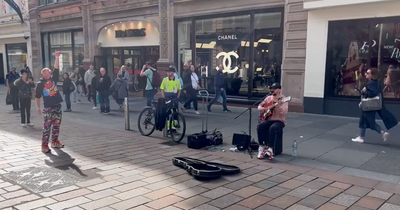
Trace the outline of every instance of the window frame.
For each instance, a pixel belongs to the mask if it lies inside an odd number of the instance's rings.
[[[43,1],[39,0],[38,0],[39,2],[39,6],[53,5],[55,4],[68,2],[75,1],[73,0],[54,0],[54,2],[50,3],[48,3],[48,0],[43,0],[44,2],[45,3],[40,3]]]
[[[372,41],[374,33],[374,30],[370,30],[376,27],[373,27],[378,24],[393,23],[400,23],[400,16],[390,16],[392,17],[372,18],[355,19],[341,20],[332,20],[328,21],[327,37],[326,48],[325,73],[324,98],[331,100],[346,100],[355,101],[360,100],[360,96],[339,95],[335,95],[329,94],[329,89],[332,84],[330,80],[331,73],[330,73],[328,61],[328,49],[330,46],[330,37],[334,30],[330,30],[332,26],[343,26],[354,25],[367,24],[369,28],[368,34],[369,36],[368,42],[368,46],[372,46]],[[371,67],[372,50],[368,51],[367,65],[367,69]],[[400,104],[400,100],[397,98],[384,98],[387,102],[393,103]],[[378,80],[381,87],[385,82],[380,79]],[[400,61],[399,64],[400,67]],[[383,87],[380,88],[383,89]]]
[[[50,36],[51,34],[60,33],[67,33],[65,32],[71,33],[71,45],[72,57],[72,61],[73,65],[75,65],[75,55],[74,57],[75,49],[75,45],[74,32],[83,32],[83,29],[74,29],[70,30],[64,30],[58,31],[42,32],[41,35],[41,47],[43,55],[42,56],[42,66],[46,66],[46,57],[44,53],[44,34],[47,34],[47,39],[48,45],[47,49],[49,53],[49,57],[47,59],[49,60],[49,64],[51,64],[51,36]],[[47,67],[51,69],[54,67]],[[74,66],[73,66],[73,68],[77,68]]]

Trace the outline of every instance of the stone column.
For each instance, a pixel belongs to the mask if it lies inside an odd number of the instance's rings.
[[[157,63],[157,66],[159,70],[166,70],[169,66],[170,65],[174,65],[173,62],[172,54],[174,50],[173,45],[173,14],[171,10],[170,0],[159,0],[159,6],[160,28],[160,58]]]
[[[91,21],[90,15],[89,0],[83,0],[82,3],[82,24],[83,28],[84,44],[84,58],[82,62],[85,69],[89,69],[89,65],[91,65],[93,61],[92,58],[93,58],[93,54],[91,56],[91,52],[93,53],[93,50],[91,50],[91,41],[90,43],[91,27],[89,26],[93,25],[89,22]]]
[[[306,48],[307,26],[307,21],[308,13],[303,8],[303,0],[285,0],[284,29],[283,61],[281,70],[281,81],[283,94],[293,96],[289,106],[290,111],[300,112],[304,112],[304,106],[303,102],[304,92],[304,84],[305,64]]]
[[[42,67],[43,69],[42,62],[41,41],[40,26],[38,22],[38,11],[36,10],[30,10],[29,13],[30,39],[31,46],[32,50],[32,66],[30,66],[31,70],[33,74],[34,78],[40,78],[41,76],[40,74]],[[28,8],[30,9],[38,7],[38,5],[39,1],[28,1]]]

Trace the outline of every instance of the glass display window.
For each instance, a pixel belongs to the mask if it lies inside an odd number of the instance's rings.
[[[27,44],[25,43],[17,43],[15,44],[6,44],[6,49],[8,68],[8,72],[10,71],[12,67],[15,67],[17,69],[17,73],[18,71],[25,68],[27,64]]]
[[[338,21],[330,22],[328,29],[327,56],[326,63],[326,76],[325,95],[332,97],[359,97],[358,89],[363,89],[368,81],[365,76],[366,71],[370,68],[377,68],[379,72],[379,80],[385,98],[400,99],[400,17],[385,18]]]

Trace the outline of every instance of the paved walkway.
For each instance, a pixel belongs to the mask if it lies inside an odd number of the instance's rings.
[[[365,210],[369,209],[392,210],[400,210],[400,184],[359,177],[336,172],[295,165],[278,161],[274,162],[252,159],[247,154],[204,150],[190,150],[184,145],[169,146],[164,144],[165,140],[140,136],[137,132],[128,132],[116,130],[107,122],[109,116],[99,116],[97,122],[107,124],[104,126],[90,125],[74,115],[66,116],[63,122],[60,138],[67,147],[62,150],[53,151],[52,155],[45,155],[40,152],[41,117],[34,117],[33,121],[37,126],[33,128],[21,128],[18,123],[18,114],[12,114],[1,111],[0,134],[1,147],[0,152],[0,209],[29,209],[76,210],[81,209],[122,210],[126,209],[145,210],[159,209],[170,210],[188,209],[203,210],[216,210],[220,209],[239,210],[255,209],[260,210],[277,210],[281,209],[298,210],[309,210],[313,209],[324,210]],[[183,170],[174,166],[170,159],[176,156],[187,156],[239,166],[243,171],[238,175],[224,177],[218,180],[205,182],[195,180]],[[303,135],[303,139],[310,138],[297,130],[296,136]],[[295,120],[295,115],[289,120]]]
[[[358,119],[344,117],[289,113],[287,117],[287,125],[284,131],[284,155],[277,157],[278,161],[314,168],[372,179],[394,183],[400,183],[400,157],[398,136],[400,136],[400,125],[391,131],[391,139],[384,143],[379,135],[371,131],[367,132],[366,144],[351,143],[351,138],[356,136],[359,132],[358,125]],[[72,105],[73,112],[64,114],[64,119],[72,121],[77,124],[89,125],[113,130],[124,131],[124,120],[122,110],[118,110],[116,103],[112,100],[112,114],[107,116],[98,114],[98,110],[92,110],[92,105],[86,100],[83,104]],[[212,107],[213,112],[209,116],[209,130],[216,128],[222,132],[224,137],[224,149],[228,151],[231,146],[233,133],[248,132],[248,113],[237,119],[233,119],[245,109],[238,107],[229,107],[233,113],[223,113],[220,104]],[[131,97],[130,102],[132,135],[137,135],[137,120],[139,113],[145,105],[144,99],[139,97]],[[194,114],[193,110],[189,110],[185,115],[187,123],[187,134],[201,131],[201,116]],[[291,145],[295,139],[298,143],[298,158],[292,158],[291,153]],[[252,120],[252,134],[255,138],[258,113],[254,110]],[[10,113],[10,106],[0,106],[0,112]],[[16,126],[20,114],[15,113],[11,115]],[[151,137],[162,138],[162,132],[155,132]],[[4,101],[5,93],[0,89],[0,101]]]

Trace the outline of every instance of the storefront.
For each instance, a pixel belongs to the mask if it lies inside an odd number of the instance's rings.
[[[264,97],[269,91],[268,86],[274,82],[281,82],[281,75],[282,53],[283,39],[283,8],[270,8],[272,9],[255,10],[212,15],[197,16],[189,18],[175,18],[175,62],[178,66],[179,73],[182,73],[183,64],[188,62],[193,64],[202,79],[202,86],[208,89],[210,93],[214,93],[214,78],[216,73],[216,69],[221,63],[225,76],[226,90],[229,98],[241,98],[246,99]]]
[[[159,34],[158,30],[153,23],[145,21],[121,21],[107,26],[106,26],[100,31],[98,39],[98,44],[101,48],[101,64],[108,70],[109,74],[116,75],[120,69],[122,65],[126,66],[131,74],[139,74],[144,64],[148,61],[155,63],[159,60]]]
[[[83,49],[84,43],[83,34],[82,30],[78,29],[74,30],[51,32],[46,32],[42,33],[42,38],[43,66],[50,67],[54,67],[55,55],[56,50],[61,52],[59,60],[59,68],[60,72],[59,77],[59,81],[63,81],[62,74],[65,73],[72,73],[75,68],[79,67],[83,60]]]
[[[359,116],[360,112],[358,106],[360,95],[357,89],[362,89],[366,83],[365,73],[370,68],[377,68],[379,72],[379,79],[387,107],[398,117],[400,116],[400,18],[398,11],[400,2],[367,3],[322,9],[309,10],[308,18],[306,69],[304,101],[306,112],[324,114],[351,116]],[[389,76],[388,72],[389,65],[394,69]]]

